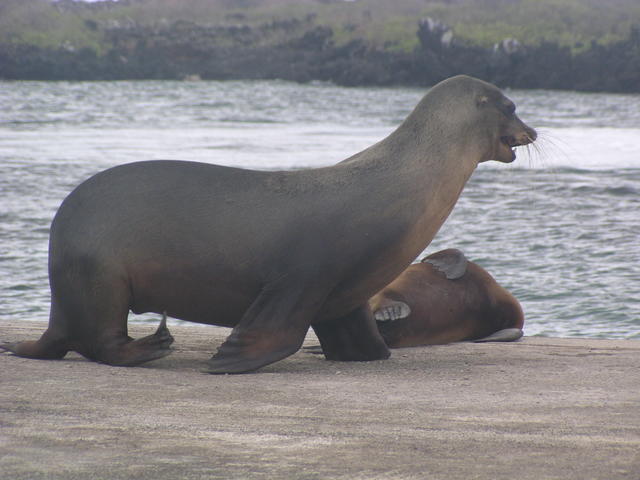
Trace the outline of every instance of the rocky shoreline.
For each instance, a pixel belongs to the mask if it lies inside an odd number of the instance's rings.
[[[428,86],[452,75],[463,73],[485,79],[502,87],[579,90],[634,93],[640,91],[640,27],[632,28],[627,39],[606,45],[593,42],[589,48],[573,52],[570,48],[549,42],[533,46],[524,45],[511,37],[488,49],[457,41],[449,27],[431,18],[420,19],[416,28],[420,46],[411,52],[375,47],[360,38],[340,45],[332,28],[316,24],[312,16],[302,20],[273,21],[257,26],[242,25],[206,26],[181,20],[170,24],[148,26],[127,22],[110,22],[99,24],[88,19],[84,26],[101,34],[106,46],[101,53],[89,47],[77,48],[68,43],[57,47],[41,47],[20,43],[0,43],[0,80],[86,80],[187,79],[221,80],[236,79],[279,79],[298,82],[326,81],[345,86],[392,85]]]

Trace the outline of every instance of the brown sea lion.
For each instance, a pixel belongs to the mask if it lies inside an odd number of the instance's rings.
[[[462,75],[433,86],[405,121],[388,137],[343,162],[330,167],[295,171],[257,171],[184,161],[147,161],[118,166],[97,174],[80,184],[63,202],[51,225],[49,255],[51,306],[49,326],[39,340],[4,345],[5,349],[28,358],[61,358],[71,349],[90,359],[113,365],[135,365],[167,355],[173,340],[163,322],[155,334],[135,340],[127,336],[127,312],[166,312],[169,316],[193,322],[233,327],[230,335],[207,364],[209,373],[237,373],[251,371],[295,353],[300,347],[309,327],[313,326],[328,360],[371,360],[388,358],[389,352],[377,329],[367,300],[397,276],[423,251],[452,210],[465,184],[480,161],[495,160],[509,163],[515,159],[514,147],[532,142],[537,134],[516,116],[514,103],[491,84]]]
[[[430,255],[410,266],[390,284],[369,300],[379,330],[388,346],[393,348],[440,344],[461,341],[515,341],[523,335],[524,316],[521,306],[515,297],[497,283],[489,273],[474,262],[468,261],[460,250],[448,249]]]

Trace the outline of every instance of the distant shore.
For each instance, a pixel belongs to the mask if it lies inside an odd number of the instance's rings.
[[[109,32],[110,44],[109,50],[101,54],[90,48],[76,48],[69,46],[55,48],[21,44],[0,43],[0,80],[133,80],[138,79],[185,80],[278,79],[299,82],[326,81],[345,86],[429,86],[455,74],[468,74],[505,87],[525,89],[552,89],[630,93],[640,93],[640,55],[635,54],[640,48],[640,30],[634,30],[628,40],[605,46],[595,45],[579,54],[553,43],[527,47],[507,40],[491,49],[462,44],[447,44],[442,30],[429,31],[427,22],[421,25],[417,33],[421,41],[420,47],[412,52],[395,51],[373,48],[360,39],[344,45],[336,45],[331,28],[317,26],[284,43],[266,46],[243,44],[242,37],[249,34],[230,29],[218,29],[216,35],[207,34],[209,28],[184,23],[159,30],[143,27],[115,29]]]
[[[278,79],[298,82],[325,81],[345,86],[429,86],[455,74],[468,74],[494,83],[501,87],[639,93],[640,85],[640,8],[631,4],[592,8],[521,0],[521,8],[514,3],[454,1],[441,8],[426,2],[420,7],[415,2],[399,3],[394,13],[382,2],[308,1],[304,2],[257,0],[242,3],[193,1],[170,3],[154,0],[85,3],[72,1],[21,0],[7,4],[0,19],[0,80],[109,80],[164,79],[179,80]],[[489,14],[494,5],[497,17]]]
[[[0,354],[0,472],[14,480],[53,479],[256,479],[279,478],[306,479],[500,479],[585,478],[592,480],[632,480],[640,469],[640,411],[637,407],[640,378],[640,342],[628,340],[602,340],[526,337],[521,342],[502,344],[463,343],[432,347],[394,350],[390,360],[374,362],[327,362],[320,356],[303,351],[252,374],[233,376],[209,376],[198,371],[228,332],[198,325],[191,327],[170,327],[176,341],[173,355],[138,368],[119,368],[96,364],[73,354],[61,361],[39,361]],[[0,341],[38,338],[46,323],[1,321]],[[135,338],[149,333],[155,326],[133,325],[130,332]]]

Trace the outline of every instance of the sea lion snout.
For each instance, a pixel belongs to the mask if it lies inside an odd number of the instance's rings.
[[[526,139],[528,140],[527,144],[530,143],[534,142],[537,138],[537,132],[532,128],[526,125],[525,126],[525,131]]]
[[[522,121],[518,116],[514,114],[513,116],[515,131],[512,135],[516,142],[516,144],[511,146],[522,146],[527,145],[533,142],[537,139],[537,132]]]
[[[516,141],[518,142],[517,146],[527,145],[534,142],[537,138],[537,132],[532,128],[520,121],[522,123],[523,131],[519,133],[516,137]]]
[[[501,137],[501,141],[507,145],[512,148],[519,146],[524,146],[534,142],[537,137],[537,132],[533,128],[529,127],[523,123],[523,130],[516,134],[508,135]]]
[[[517,116],[513,115],[514,117],[505,134],[500,136],[499,140],[501,146],[496,154],[496,160],[506,163],[510,163],[514,161],[516,157],[514,149],[516,147],[528,145],[535,141],[537,137],[537,132],[520,120]]]

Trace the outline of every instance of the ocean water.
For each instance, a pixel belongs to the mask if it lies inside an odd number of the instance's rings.
[[[75,185],[94,173],[117,164],[146,159],[182,159],[259,169],[292,169],[331,165],[378,141],[397,127],[426,91],[408,88],[346,88],[323,84],[301,85],[275,81],[183,82],[142,81],[138,82],[0,82],[0,318],[6,321],[46,320],[48,316],[47,242],[50,222],[59,204]],[[526,315],[526,335],[631,339],[640,339],[640,96],[546,91],[506,91],[518,106],[519,116],[541,133],[535,147],[519,148],[517,161],[509,165],[490,162],[479,166],[450,217],[425,253],[455,246],[486,269],[521,301]],[[158,322],[155,315],[132,316],[132,320]]]

